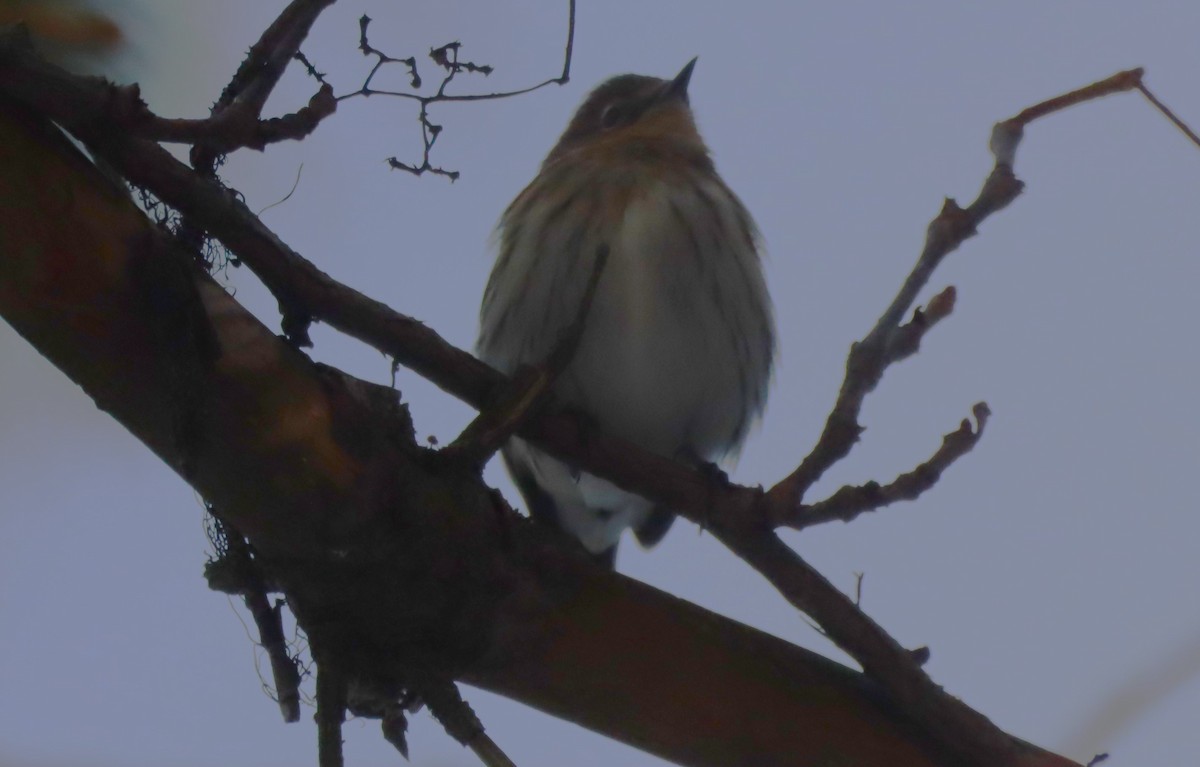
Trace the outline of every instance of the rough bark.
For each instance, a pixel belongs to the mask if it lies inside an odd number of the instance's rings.
[[[405,410],[390,392],[317,365],[254,319],[46,122],[0,102],[0,316],[201,493],[225,519],[247,536],[287,595],[320,660],[331,660],[351,675],[399,686],[413,670],[453,677],[503,694],[684,765],[844,763],[903,767],[951,764],[861,674],[570,555],[517,515],[471,471],[416,445]],[[1068,765],[1067,760],[1030,748],[1009,765]]]

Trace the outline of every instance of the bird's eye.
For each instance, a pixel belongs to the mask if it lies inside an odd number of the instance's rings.
[[[626,115],[625,110],[621,104],[617,103],[611,103],[602,110],[600,117],[600,125],[602,129],[610,129],[618,125],[623,122]]]

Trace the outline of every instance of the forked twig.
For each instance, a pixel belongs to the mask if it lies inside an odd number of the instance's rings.
[[[389,55],[370,43],[367,31],[372,20],[367,14],[359,18],[360,33],[359,48],[365,56],[373,56],[376,60],[363,82],[356,90],[337,96],[337,101],[359,97],[386,96],[409,99],[419,103],[418,120],[421,126],[422,138],[422,159],[420,165],[403,162],[394,156],[387,159],[389,167],[419,176],[427,172],[448,178],[453,183],[461,174],[431,164],[431,152],[444,128],[430,119],[429,107],[437,103],[493,100],[523,95],[554,84],[563,85],[569,81],[574,39],[576,8],[575,0],[568,0],[567,31],[563,64],[560,74],[531,86],[508,91],[468,94],[447,94],[447,88],[459,73],[479,73],[487,76],[493,71],[491,66],[460,60],[461,43],[456,41],[430,49],[429,56],[445,73],[435,93],[431,95],[422,95],[415,92],[373,88],[374,77],[388,64],[402,64],[408,71],[410,86],[414,89],[420,88],[423,81],[418,71],[417,60],[415,56],[399,57]],[[302,59],[310,74],[324,84],[325,80],[306,59]]]
[[[879,383],[886,366],[912,353],[923,332],[916,318],[906,326],[901,324],[938,263],[974,232],[981,221],[1013,200],[1022,190],[1010,167],[1025,124],[1033,119],[1082,101],[1139,87],[1142,72],[1134,70],[1036,106],[995,127],[992,144],[997,163],[975,202],[963,209],[950,199],[928,229],[924,251],[899,293],[871,332],[851,350],[841,391],[816,447],[792,474],[766,493],[732,486],[716,489],[699,474],[616,440],[591,435],[586,443],[566,436],[562,416],[532,417],[520,433],[551,453],[571,460],[573,465],[698,519],[706,519],[715,535],[760,572],[795,606],[811,615],[837,644],[849,652],[895,701],[923,727],[973,763],[986,763],[1016,748],[1011,738],[937,687],[915,664],[912,656],[781,541],[769,528],[789,519],[807,491],[831,464],[849,452],[859,433],[858,417],[864,397]],[[195,218],[248,264],[281,300],[383,350],[455,394],[482,408],[492,405],[503,379],[423,326],[334,281],[279,240],[238,201],[210,181],[197,177],[154,143],[113,130],[104,92],[60,72],[30,64],[18,51],[0,49],[0,94],[52,117],[117,170]],[[978,438],[973,431],[962,444]]]
[[[976,233],[977,227],[984,219],[1008,205],[1020,194],[1023,184],[1012,174],[1012,163],[1025,126],[1032,121],[1073,105],[1138,87],[1143,73],[1140,68],[1120,73],[1085,87],[1039,103],[996,125],[990,143],[996,163],[975,201],[964,210],[953,199],[947,199],[940,214],[929,225],[923,250],[901,288],[867,335],[851,347],[840,392],[816,445],[792,474],[770,489],[766,502],[772,519],[787,519],[802,501],[805,494],[829,467],[848,454],[862,430],[858,418],[865,396],[876,387],[887,367],[905,356],[896,341],[902,317],[909,312],[918,295],[944,257]]]

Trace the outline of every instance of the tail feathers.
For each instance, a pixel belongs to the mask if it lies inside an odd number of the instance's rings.
[[[552,497],[538,483],[525,463],[514,460],[509,451],[504,449],[502,456],[508,471],[526,502],[530,516],[539,523],[566,533],[561,524],[558,509]]]
[[[507,450],[502,452],[506,467],[526,502],[530,516],[539,524],[555,529],[575,541],[573,536],[563,527],[559,510],[552,496],[542,488],[524,463],[513,460]],[[615,569],[616,544],[604,551],[597,553],[587,552],[597,564],[610,570]]]
[[[502,454],[507,468],[525,501],[530,515],[537,523],[558,530],[575,541],[574,536],[564,527],[560,510],[552,495],[539,484],[527,464],[514,458],[506,449]],[[661,507],[654,507],[644,521],[632,529],[641,547],[649,548],[658,544],[670,529],[676,516],[672,511]],[[617,546],[615,542],[611,547],[598,553],[588,552],[597,563],[610,569],[614,569]]]
[[[642,523],[634,528],[634,534],[640,545],[646,548],[652,547],[659,543],[672,526],[676,515],[669,510],[656,506]]]

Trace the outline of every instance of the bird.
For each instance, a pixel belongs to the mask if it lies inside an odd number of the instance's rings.
[[[717,173],[709,150],[698,131],[687,92],[697,58],[693,58],[671,80],[629,73],[610,78],[589,93],[532,180],[502,214],[493,240],[497,258],[483,294],[476,354],[495,369],[512,376],[521,366],[542,364],[582,315],[583,323],[570,358],[551,387],[554,406],[577,413],[601,432],[696,468],[718,470],[716,462],[735,457],[765,403],[775,352],[773,309],[763,274],[761,236],[748,210]],[[665,536],[676,514],[547,454],[516,436],[500,450],[532,518],[572,536],[599,562],[613,569],[618,541],[626,528],[647,548]],[[605,258],[584,314],[580,314],[598,258]]]

